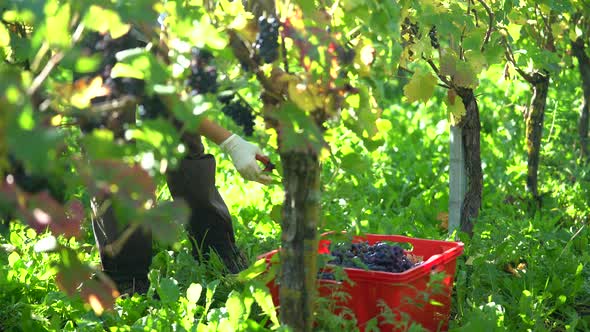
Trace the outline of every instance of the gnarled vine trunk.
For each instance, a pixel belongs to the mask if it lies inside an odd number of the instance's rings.
[[[572,47],[573,55],[578,59],[580,76],[582,81],[583,95],[584,100],[580,112],[578,127],[580,141],[581,153],[583,160],[588,161],[590,158],[588,145],[589,141],[590,109],[590,57],[586,54],[584,41],[580,37],[576,41],[572,42]]]
[[[316,283],[317,265],[316,261],[317,247],[317,227],[320,214],[320,167],[317,154],[311,150],[305,151],[280,151],[283,168],[283,181],[285,189],[285,199],[283,209],[282,232],[281,267],[280,287],[279,291],[280,301],[280,314],[281,322],[287,325],[295,331],[312,331],[313,323],[313,300],[316,289]]]
[[[459,124],[460,128],[461,127],[465,161],[465,169],[467,177],[467,191],[466,191],[461,212],[461,230],[471,235],[473,234],[474,219],[478,217],[482,202],[483,182],[483,174],[481,164],[480,141],[480,133],[481,127],[480,122],[478,105],[472,89],[463,88],[459,88],[457,93],[461,98],[467,112]]]
[[[529,82],[532,86],[533,90],[533,94],[530,105],[525,114],[526,130],[526,138],[528,159],[527,174],[527,190],[532,194],[535,199],[539,199],[538,186],[538,170],[539,166],[540,152],[546,102],[549,84],[549,76],[536,72],[531,75],[531,79]]]

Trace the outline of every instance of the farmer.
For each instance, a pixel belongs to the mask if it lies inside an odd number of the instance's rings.
[[[227,207],[215,186],[215,160],[213,156],[205,153],[201,138],[203,136],[220,147],[222,151],[229,155],[235,167],[244,179],[266,184],[270,183],[271,178],[263,172],[255,157],[265,157],[257,146],[244,140],[240,136],[230,132],[209,119],[203,119],[196,134],[184,133],[181,139],[188,151],[176,169],[167,171],[167,184],[174,199],[184,199],[191,210],[187,231],[193,243],[195,257],[208,257],[210,250],[214,250],[224,262],[229,272],[236,273],[245,268],[247,264],[243,256],[236,247],[231,218]],[[116,282],[121,293],[145,293],[149,287],[147,276],[152,257],[152,236],[140,228],[129,236],[120,249],[113,252],[110,245],[122,236],[125,229],[118,225],[113,208],[109,206],[104,212],[99,213],[101,203],[93,199],[91,203],[93,211],[92,225],[100,256],[103,271]],[[136,117],[132,114],[126,121],[133,123]],[[102,76],[106,70],[102,67]]]
[[[213,156],[205,153],[199,135],[193,135],[194,141],[186,145],[193,147],[179,164],[178,168],[167,172],[167,184],[174,199],[184,199],[190,208],[191,212],[187,229],[193,243],[195,257],[203,254],[206,258],[209,250],[214,250],[221,258],[231,273],[236,273],[245,268],[247,263],[236,247],[231,218],[227,207],[215,186],[215,160]],[[152,236],[139,229],[130,236],[119,251],[113,254],[107,249],[107,245],[117,240],[124,230],[118,224],[111,207],[102,214],[94,213],[92,223],[95,237],[99,250],[103,271],[113,279],[122,293],[131,292],[144,293],[148,288],[147,276],[152,257]],[[203,119],[198,133],[220,146],[223,151],[230,155],[234,166],[245,179],[267,184],[271,181],[269,176],[263,173],[255,157],[262,154],[259,148],[208,119]],[[98,206],[93,202],[93,210],[98,212]]]

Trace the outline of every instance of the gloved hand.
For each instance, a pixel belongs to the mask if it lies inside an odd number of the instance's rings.
[[[262,151],[255,145],[246,141],[236,134],[233,134],[219,145],[224,152],[229,154],[235,167],[244,179],[256,181],[266,185],[270,183],[272,179],[269,175],[263,173],[256,159],[256,154],[263,156]]]

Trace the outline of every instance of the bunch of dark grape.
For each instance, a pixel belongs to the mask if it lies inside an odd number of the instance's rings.
[[[255,117],[252,112],[252,108],[243,100],[234,94],[226,94],[218,96],[218,100],[224,104],[222,111],[225,115],[230,117],[236,124],[242,127],[245,135],[248,136],[252,136],[254,129],[254,121]]]
[[[436,48],[437,50],[440,46],[437,36],[436,26],[433,26],[430,30],[428,34],[430,38],[432,47]]]
[[[280,23],[276,17],[272,16],[260,16],[258,22],[258,32],[254,46],[258,53],[265,63],[273,63],[278,57],[278,42]]]
[[[384,242],[378,242],[373,245],[369,245],[366,241],[361,243],[340,243],[331,246],[331,255],[335,258],[327,263],[351,268],[367,269],[377,271],[400,273],[419,265],[420,263],[414,264],[406,255],[403,249],[397,245],[391,245]]]
[[[93,98],[90,103],[94,105],[105,102],[115,100],[123,96],[132,96],[137,97],[140,101],[146,97],[145,88],[145,82],[139,79],[124,77],[112,78],[111,73],[112,69],[117,62],[116,55],[118,52],[134,48],[145,47],[146,43],[140,40],[130,32],[118,38],[113,38],[109,33],[103,34],[96,32],[92,32],[85,36],[81,43],[82,49],[82,54],[88,55],[100,53],[102,61],[97,70],[89,73],[74,73],[74,80],[84,76],[91,77],[101,76],[103,82],[103,86],[109,89],[108,95]],[[103,115],[80,119],[80,129],[85,133],[104,127],[109,114],[101,114]],[[162,110],[159,108],[154,108],[154,110]]]
[[[186,85],[190,88],[192,95],[210,93],[215,93],[218,87],[217,82],[217,69],[212,63],[213,56],[209,51],[195,47],[193,47],[191,51],[191,59],[190,68],[191,72],[186,83]]]
[[[407,34],[409,35],[409,39],[410,43],[413,43],[414,39],[414,37],[418,37],[419,31],[419,27],[417,23],[415,23],[411,22],[409,18],[406,17],[403,23],[402,24],[402,34],[408,33]]]

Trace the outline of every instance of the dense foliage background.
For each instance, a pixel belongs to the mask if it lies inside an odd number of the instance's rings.
[[[238,133],[244,131],[221,112],[214,94],[192,96],[184,89],[190,46],[207,48],[215,55],[221,89],[237,90],[256,111],[264,107],[257,78],[245,70],[228,45],[227,30],[246,31],[238,1],[139,1],[126,4],[107,1],[51,1],[12,2],[4,8],[0,30],[0,55],[5,59],[0,66],[0,172],[4,178],[11,170],[9,154],[23,163],[27,171],[48,180],[49,199],[43,192],[28,194],[11,186],[7,178],[0,189],[2,208],[16,206],[17,212],[3,215],[0,232],[0,330],[30,331],[47,330],[121,331],[136,330],[186,330],[213,331],[282,329],[263,281],[255,277],[261,272],[256,257],[281,245],[281,209],[286,191],[279,181],[267,187],[241,179],[227,155],[206,141],[207,149],[218,161],[217,183],[232,212],[238,244],[254,266],[239,276],[225,275],[219,262],[196,263],[186,234],[180,226],[187,212],[180,202],[172,203],[161,169],[174,166],[180,155],[178,131],[163,119],[147,120],[128,130],[136,145],[117,138],[108,127],[82,133],[78,128],[87,118],[90,97],[102,92],[90,82],[71,83],[74,70],[92,71],[101,59],[81,55],[78,43],[80,28],[115,33],[130,21],[152,26],[159,12],[167,11],[174,19],[164,40],[170,51],[169,63],[147,51],[126,54],[119,69],[122,76],[143,76],[151,93],[173,97],[173,113],[189,131],[197,126],[196,109]],[[479,106],[483,187],[481,211],[474,221],[473,237],[461,232],[449,235],[446,220],[449,210],[449,128],[463,112],[449,103],[449,87],[428,62],[430,52],[439,69],[444,64],[424,31],[414,43],[403,33],[403,18],[410,17],[420,24],[457,17],[459,11],[473,5],[479,16],[460,21],[472,30],[479,50],[488,29],[484,1],[429,1],[435,10],[424,4],[415,11],[409,10],[413,2],[297,1],[278,5],[283,21],[299,7],[316,26],[326,23],[311,13],[313,8],[331,8],[332,31],[356,50],[355,60],[342,66],[347,82],[360,91],[360,101],[347,99],[337,117],[330,115],[323,136],[328,147],[321,152],[321,213],[317,232],[346,230],[355,233],[401,234],[414,237],[451,240],[458,236],[465,244],[465,252],[458,262],[450,326],[451,330],[590,331],[590,257],[588,252],[590,211],[590,166],[580,148],[579,118],[584,96],[578,57],[573,57],[570,42],[581,39],[588,55],[588,2],[548,1],[528,5],[517,1],[487,1],[495,14],[489,51],[481,58],[467,51],[468,78],[462,81],[473,88]],[[159,203],[156,208],[138,207],[134,215],[155,231],[157,243],[150,274],[151,288],[147,295],[112,299],[112,290],[101,283],[76,288],[99,262],[90,227],[88,198],[122,175],[130,206],[148,199],[154,189]],[[524,114],[531,101],[532,89],[515,68],[546,73],[550,79],[540,150],[538,190],[527,189],[529,147]],[[268,114],[258,111],[252,140],[261,146],[282,171],[275,130],[268,125]],[[320,305],[315,315],[318,330],[352,329],[355,321],[332,315]],[[440,44],[460,49],[453,27],[438,25]],[[287,43],[292,71],[305,67],[300,44]],[[311,56],[313,78],[326,79],[321,56]],[[546,15],[555,47],[551,51],[537,40],[549,38],[541,16]],[[298,124],[306,138],[318,135],[307,122],[286,118]],[[84,157],[110,161],[89,168]],[[50,234],[58,235],[58,245],[48,244]],[[52,216],[48,231],[44,217]],[[312,37],[312,47],[322,47]]]

